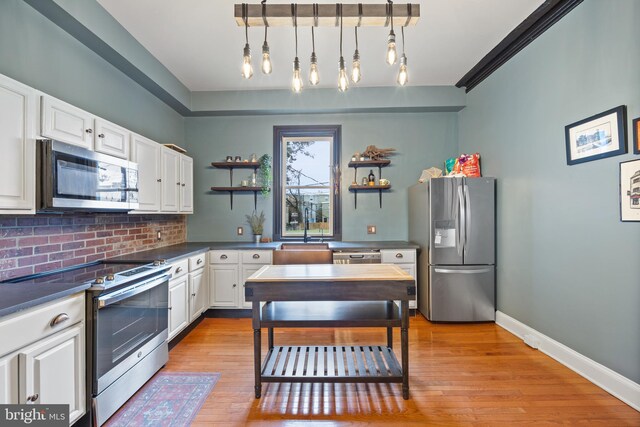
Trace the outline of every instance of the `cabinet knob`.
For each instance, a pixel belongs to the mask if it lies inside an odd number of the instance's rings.
[[[220,256],[220,259],[224,259],[223,260],[228,258],[227,255],[224,254]]]
[[[172,307],[168,307],[168,310],[172,310]]]
[[[66,313],[60,313],[51,320],[50,325],[52,327],[53,327],[68,320],[69,320],[70,316]]]
[[[178,267],[176,270],[176,273],[179,273],[183,270],[182,267]]]
[[[162,182],[162,180],[163,179],[159,178],[158,177],[157,182]]]
[[[196,296],[196,293],[192,293],[191,296],[194,297]]]
[[[233,288],[237,287],[237,284],[233,284]]]
[[[258,254],[253,254],[253,259],[259,259],[260,257],[260,255]]]
[[[175,183],[179,186],[182,184],[179,182]]]
[[[202,259],[198,259],[196,263],[198,265],[202,263],[203,262]]]
[[[181,186],[184,187],[187,185],[184,183],[182,183]]]
[[[34,402],[38,400],[40,394],[36,393],[32,395],[27,397],[26,400],[28,402]]]
[[[103,138],[106,136],[102,133],[98,135],[99,138]]]
[[[394,256],[397,258],[403,258],[403,254],[399,253],[398,253]]]
[[[85,131],[87,134],[91,134],[93,131],[93,130],[89,128],[90,129],[86,129]]]

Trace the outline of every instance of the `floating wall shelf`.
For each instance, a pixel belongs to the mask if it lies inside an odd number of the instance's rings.
[[[255,183],[257,170],[260,166],[260,162],[212,162],[211,164],[213,168],[228,169],[229,171],[229,182],[230,186],[223,187],[221,186],[217,186],[211,187],[211,191],[218,192],[228,192],[230,197],[230,203],[231,211],[233,208],[233,197],[234,193],[253,193],[254,197],[254,209],[257,209],[257,194],[262,191],[262,187],[252,186],[233,186],[233,169],[253,169],[253,180]]]
[[[390,159],[384,159],[382,160],[349,161],[348,166],[354,168],[354,181],[356,185],[350,185],[348,190],[354,192],[354,205],[357,210],[357,193],[360,191],[370,191],[377,190],[379,194],[379,205],[382,209],[382,192],[391,188],[391,185],[357,185],[358,182],[357,174],[358,168],[369,168],[378,167],[378,180],[382,178],[381,173],[382,168],[390,165]]]

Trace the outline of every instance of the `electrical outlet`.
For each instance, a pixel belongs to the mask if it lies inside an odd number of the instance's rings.
[[[370,234],[376,234],[377,230],[377,227],[374,225],[367,225],[367,233]]]
[[[237,235],[241,236],[244,235],[244,230],[242,226],[238,226],[240,227],[237,227]]]
[[[160,241],[162,240],[162,235],[161,230],[157,230],[157,240]]]

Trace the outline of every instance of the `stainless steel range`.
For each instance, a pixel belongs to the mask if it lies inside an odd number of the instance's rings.
[[[168,333],[168,266],[163,262],[157,261],[152,264],[118,264],[104,263],[83,268],[83,275],[92,276],[87,301],[87,365],[93,425],[101,425],[168,361],[167,337]]]

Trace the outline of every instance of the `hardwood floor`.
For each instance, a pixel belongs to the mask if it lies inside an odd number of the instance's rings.
[[[170,352],[170,360],[164,369],[171,371],[221,372],[221,378],[197,416],[193,426],[232,425],[306,426],[316,424],[328,426],[367,425],[427,425],[486,426],[533,425],[640,426],[640,413],[542,353],[528,347],[519,339],[494,324],[432,324],[419,315],[410,319],[410,400],[402,400],[401,384],[263,384],[262,399],[254,399],[252,333],[250,319],[206,318]],[[275,345],[294,344],[306,345],[347,343],[376,344],[387,342],[384,328],[352,328],[345,329],[275,329]],[[394,336],[394,349],[399,349],[399,331]]]

